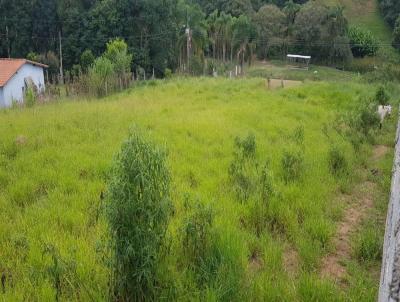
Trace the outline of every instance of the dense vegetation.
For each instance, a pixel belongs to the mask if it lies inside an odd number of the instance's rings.
[[[377,125],[373,107],[368,106],[376,92],[376,86],[353,83],[310,83],[298,88],[266,91],[263,79],[245,79],[236,80],[198,78],[146,82],[142,86],[102,100],[67,102],[61,101],[31,108],[14,108],[0,113],[0,201],[0,301],[96,301],[152,298],[159,300],[246,301],[373,301],[378,287],[380,247],[392,158],[390,153],[375,166],[368,161],[372,141],[389,145],[394,135],[395,119],[385,123],[382,132],[376,132]],[[376,183],[376,189],[367,194],[374,194],[378,220],[372,218],[353,241],[354,255],[347,263],[346,286],[342,287],[320,275],[322,258],[335,250],[333,238],[345,206],[341,198],[351,193],[352,184],[357,184],[366,172],[370,181]],[[137,129],[149,134],[153,143],[137,134]],[[168,156],[162,152],[156,145],[168,150]],[[378,168],[378,177],[368,172]]]
[[[87,55],[89,51],[96,57],[104,52],[106,43],[116,38],[120,38],[126,41],[129,51],[133,56],[130,69],[136,73],[143,69],[148,73],[165,74],[167,69],[189,71],[193,73],[202,73],[206,68],[213,70],[212,63],[206,64],[205,57],[225,61],[251,62],[254,53],[261,59],[273,57],[283,58],[288,51],[312,55],[316,61],[332,64],[342,64],[352,58],[347,35],[347,23],[341,7],[331,7],[312,1],[260,1],[242,0],[232,1],[142,0],[138,1],[124,0],[86,1],[82,0],[68,1],[37,0],[33,1],[9,1],[1,0],[0,5],[0,57],[25,57],[34,58],[50,65],[50,73],[57,74],[60,63],[60,36],[62,48],[64,68],[71,72],[87,69]]]
[[[382,0],[378,1],[380,2],[381,9],[385,19],[390,26],[394,29],[393,36],[393,46],[396,48],[400,49],[400,2],[396,0]]]

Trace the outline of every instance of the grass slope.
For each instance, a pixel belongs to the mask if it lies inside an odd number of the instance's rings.
[[[54,301],[58,290],[61,301],[107,301],[109,276],[106,222],[102,213],[101,195],[106,189],[106,179],[113,158],[133,124],[150,134],[154,140],[168,149],[173,182],[174,215],[167,233],[168,249],[158,268],[160,300],[247,301],[374,301],[378,285],[377,261],[371,266],[355,260],[350,262],[349,287],[343,289],[328,280],[321,279],[319,272],[321,259],[332,250],[331,240],[342,215],[342,205],[336,198],[340,191],[351,191],[351,182],[357,182],[358,169],[364,164],[367,168],[370,146],[364,145],[356,155],[351,145],[330,127],[337,113],[351,106],[358,95],[374,93],[374,86],[348,83],[313,83],[294,89],[265,91],[263,79],[224,80],[226,79],[179,79],[167,82],[152,82],[148,85],[98,101],[60,102],[28,109],[14,109],[0,112],[0,273],[4,278],[4,288],[0,288],[0,301]],[[239,202],[228,178],[228,169],[233,159],[234,137],[255,134],[257,145],[257,158],[261,164],[269,160],[278,196],[270,200],[268,207],[268,220],[262,233],[257,237],[252,226],[255,213],[254,200]],[[213,206],[216,217],[212,239],[217,261],[207,265],[201,279],[186,266],[181,240],[183,223],[187,216],[185,200],[192,204],[199,202]],[[304,172],[299,180],[287,185],[282,180],[282,155],[285,150],[304,151]],[[345,152],[351,173],[342,180],[329,174],[327,155],[332,143]],[[390,179],[391,155],[382,164],[385,197]],[[385,126],[385,142],[391,141],[395,126],[393,121]],[[300,125],[304,128],[304,143],[297,143],[294,134]],[[378,200],[381,216],[387,201],[383,198]],[[322,130],[328,129],[330,141]]]
[[[388,56],[396,58],[399,58],[398,51],[393,48],[391,44],[392,42],[392,31],[388,24],[386,24],[380,12],[378,0],[329,0],[327,1],[320,1],[326,4],[333,5],[341,5],[345,7],[345,15],[351,25],[356,25],[370,30],[380,42],[381,46],[380,48],[379,57],[384,59]]]

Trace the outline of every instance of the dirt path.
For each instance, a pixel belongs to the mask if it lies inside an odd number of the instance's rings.
[[[344,261],[351,258],[352,248],[350,240],[352,235],[357,229],[360,224],[367,214],[368,210],[372,208],[374,203],[372,197],[376,184],[370,181],[365,180],[356,186],[351,194],[343,196],[341,201],[346,205],[345,215],[338,227],[333,243],[335,247],[334,252],[325,257],[322,262],[321,269],[321,274],[323,277],[333,279],[341,283],[343,282],[346,275],[346,269],[344,263]],[[373,152],[371,159],[372,162],[375,162],[382,158],[388,151],[388,147],[384,146],[375,146]]]

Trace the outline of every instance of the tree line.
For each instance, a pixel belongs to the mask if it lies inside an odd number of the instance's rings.
[[[344,16],[342,7],[331,7],[311,1],[275,0],[235,0],[231,1],[219,0],[86,0],[38,0],[28,1],[20,0],[10,1],[0,0],[0,57],[28,57],[50,65],[50,73],[56,75],[59,69],[61,49],[64,68],[72,73],[85,72],[93,61],[91,57],[98,57],[103,54],[109,41],[119,37],[127,43],[127,51],[133,55],[130,65],[131,71],[143,70],[161,76],[168,70],[180,70],[194,74],[213,69],[213,61],[224,62],[251,63],[253,59],[283,58],[289,51],[312,56],[314,60],[328,64],[342,66],[356,55],[349,33],[348,22]],[[207,65],[206,58],[213,59]]]

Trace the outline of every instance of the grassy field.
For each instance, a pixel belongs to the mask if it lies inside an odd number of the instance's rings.
[[[0,274],[2,278],[0,301],[54,301],[56,296],[61,301],[102,301],[108,299],[110,270],[107,228],[101,196],[106,192],[109,169],[113,158],[133,126],[149,134],[155,142],[168,150],[168,165],[172,173],[174,214],[170,221],[164,251],[157,270],[157,300],[203,301],[375,301],[379,276],[379,256],[368,254],[379,249],[390,181],[395,118],[386,123],[383,130],[375,135],[375,143],[389,146],[388,153],[371,164],[373,145],[365,143],[355,152],[351,143],[333,129],[336,116],[351,109],[359,97],[374,95],[376,86],[346,82],[334,83],[307,83],[300,87],[267,91],[261,78],[236,80],[199,78],[155,81],[129,91],[100,100],[63,101],[34,107],[0,111]],[[352,189],[366,179],[377,184],[368,194],[375,196],[374,205],[352,241],[353,252],[345,264],[347,272],[344,282],[335,282],[320,274],[323,258],[335,251],[334,236],[346,209],[342,196],[352,197]],[[252,191],[246,201],[239,197],[228,169],[234,161],[235,137],[245,138],[250,134],[255,135],[256,155],[251,164],[256,174],[267,161],[274,192],[267,204],[260,205],[257,195]],[[211,207],[215,218],[209,225],[206,261],[197,269],[186,260],[182,241],[184,225],[197,203]],[[347,163],[346,173],[338,177],[329,172],[328,155],[333,146],[341,151]],[[300,154],[299,175],[288,174],[283,163],[284,154]],[[378,169],[378,177],[371,174],[370,169]],[[377,229],[373,222],[381,223]]]
[[[343,82],[354,81],[360,78],[355,73],[343,71],[333,68],[324,66],[310,65],[309,70],[297,69],[291,69],[287,67],[286,61],[272,60],[268,62],[257,61],[250,67],[246,67],[246,75],[250,77],[257,77],[292,80],[299,81],[334,81]]]

